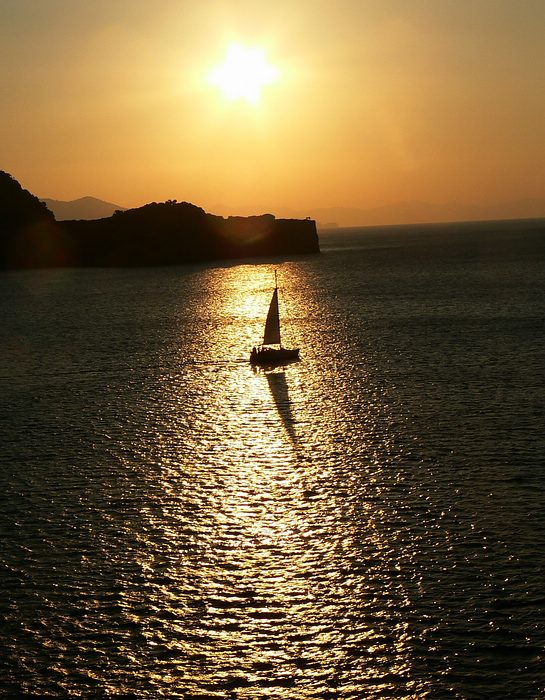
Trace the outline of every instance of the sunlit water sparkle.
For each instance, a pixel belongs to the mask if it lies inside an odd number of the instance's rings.
[[[424,235],[416,231],[382,236],[350,230],[322,237],[323,254],[284,261],[141,270],[72,270],[5,273],[0,279],[2,315],[0,549],[0,693],[82,697],[277,698],[536,698],[545,690],[545,500],[543,414],[545,240],[534,233]],[[300,343],[302,361],[268,373],[250,368],[248,351],[259,339],[276,269],[279,273],[287,343]]]

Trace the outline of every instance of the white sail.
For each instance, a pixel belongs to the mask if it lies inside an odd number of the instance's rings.
[[[278,300],[278,289],[275,287],[269,308],[266,320],[264,334],[263,343],[264,345],[275,344],[280,344],[280,326]]]

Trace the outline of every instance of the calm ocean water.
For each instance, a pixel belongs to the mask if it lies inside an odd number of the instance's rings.
[[[344,230],[321,236],[323,254],[286,261],[130,270],[93,269],[13,272],[0,275],[0,593],[0,696],[22,696],[216,699],[545,698],[545,463],[544,399],[545,337],[545,235],[526,230],[470,232],[462,228],[408,231]],[[271,372],[253,371],[246,359],[259,338],[274,279],[278,269],[286,344],[300,343],[302,361]]]

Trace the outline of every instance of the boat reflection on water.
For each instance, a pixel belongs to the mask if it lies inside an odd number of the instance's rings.
[[[265,374],[275,406],[284,428],[291,441],[295,444],[297,440],[295,429],[295,422],[292,410],[292,405],[290,399],[286,373],[284,370],[280,372],[266,372]]]

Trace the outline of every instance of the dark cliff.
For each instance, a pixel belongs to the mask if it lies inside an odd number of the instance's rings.
[[[64,263],[62,256],[58,256],[52,243],[59,235],[53,215],[39,199],[26,190],[6,172],[0,170],[0,268],[35,267],[45,265],[50,266]]]
[[[42,219],[36,213],[33,236],[28,237],[28,223],[12,226],[10,234],[0,239],[0,267],[82,266],[149,266],[265,256],[286,256],[320,252],[315,222],[311,220],[276,219],[271,213],[260,216],[224,218],[206,213],[203,209],[185,202],[168,201],[164,203],[151,203],[139,208],[116,212],[113,216],[104,219],[55,222],[52,214],[40,203]],[[4,206],[0,211],[0,223],[4,218]]]

